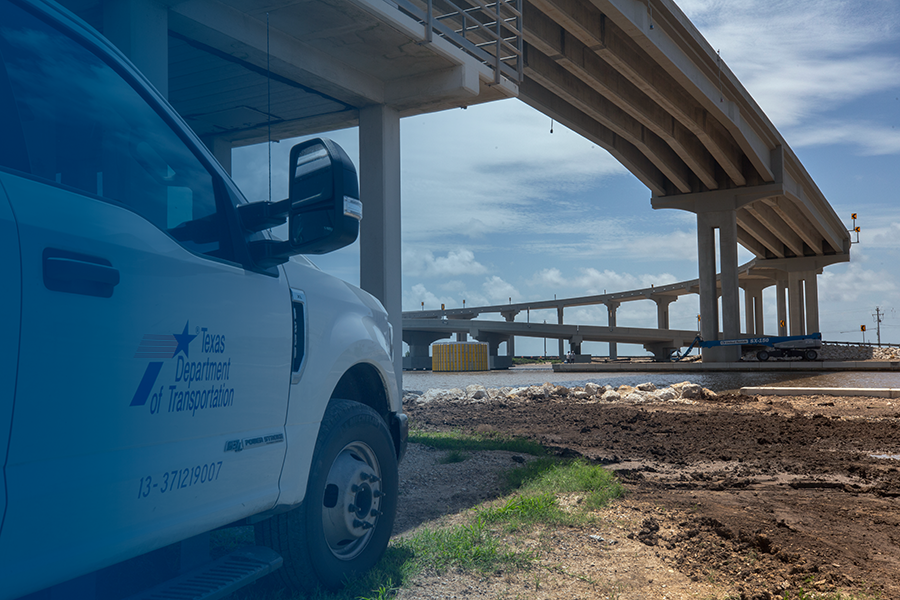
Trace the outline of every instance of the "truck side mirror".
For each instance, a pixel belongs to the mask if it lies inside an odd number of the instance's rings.
[[[289,168],[289,243],[293,253],[314,254],[324,254],[346,246],[354,242],[358,236],[362,210],[356,169],[346,152],[333,141],[325,139],[313,139],[296,145],[291,150]]]
[[[337,144],[328,139],[315,138],[296,145],[291,149],[289,167],[289,198],[278,202],[256,202],[239,207],[241,221],[246,231],[258,231],[282,224],[287,216],[288,224],[288,241],[262,240],[251,242],[250,250],[256,264],[265,268],[283,263],[294,254],[324,254],[352,244],[358,236],[362,210],[356,169],[346,152]]]

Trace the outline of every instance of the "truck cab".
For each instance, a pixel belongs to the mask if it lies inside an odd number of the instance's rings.
[[[346,154],[329,140],[309,140],[291,152],[289,199],[250,204],[187,125],[117,49],[65,9],[43,0],[0,0],[0,357],[0,599],[17,598],[221,527],[255,522],[258,539],[291,558],[281,568],[284,580],[297,588],[336,587],[347,574],[366,569],[381,556],[390,534],[396,502],[397,467],[406,439],[406,425],[392,363],[393,335],[382,305],[370,295],[320,271],[301,255],[328,252],[355,240],[361,211],[355,169]],[[287,221],[289,240],[276,239],[268,228]],[[289,526],[303,533],[295,540],[276,533]],[[347,510],[365,504],[365,514]]]

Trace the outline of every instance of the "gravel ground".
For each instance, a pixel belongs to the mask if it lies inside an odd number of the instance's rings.
[[[635,388],[621,389],[616,400],[601,400],[602,395],[556,386],[512,390],[473,390],[431,395],[426,403],[417,394],[406,397],[406,410],[416,428],[444,431],[494,431],[531,438],[564,455],[581,455],[615,470],[630,494],[601,512],[601,526],[537,531],[519,542],[536,551],[539,565],[529,571],[476,576],[454,573],[423,576],[399,598],[738,598],[756,600],[783,598],[784,594],[851,592],[864,597],[900,598],[900,425],[900,409],[893,400],[869,398],[716,396],[707,391],[694,398],[679,397],[666,401],[634,394]],[[419,527],[451,522],[471,508],[499,495],[499,472],[515,466],[511,453],[478,452],[462,463],[440,464],[441,452],[413,445],[401,467],[401,492],[396,533],[402,535]]]

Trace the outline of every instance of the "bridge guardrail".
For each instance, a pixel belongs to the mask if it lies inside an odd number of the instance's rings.
[[[523,67],[524,44],[523,35],[523,0],[498,0],[490,3],[479,0],[394,0],[399,8],[425,26],[425,43],[430,43],[435,33],[480,61],[494,69],[494,83],[500,83],[502,75],[518,84],[524,80]]]

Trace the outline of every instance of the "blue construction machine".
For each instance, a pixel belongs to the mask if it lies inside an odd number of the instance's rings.
[[[820,332],[806,335],[747,337],[743,338],[724,340],[713,340],[705,341],[698,335],[691,345],[677,360],[684,358],[694,347],[703,348],[708,348],[720,346],[741,346],[742,352],[756,351],[757,359],[761,361],[779,357],[795,357],[805,360],[816,360],[818,356],[817,350],[822,346],[822,337]]]

